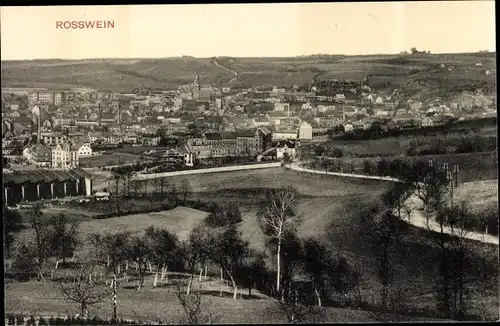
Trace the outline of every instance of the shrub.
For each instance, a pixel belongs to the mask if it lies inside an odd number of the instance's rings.
[[[8,325],[15,325],[16,320],[16,316],[11,314],[9,314],[5,317],[7,317],[7,321]]]
[[[16,321],[17,325],[21,325],[24,324],[24,316],[21,314],[16,316]]]
[[[31,317],[27,320],[26,325],[29,326],[35,326],[36,324],[36,318],[35,320],[34,316],[29,316]]]

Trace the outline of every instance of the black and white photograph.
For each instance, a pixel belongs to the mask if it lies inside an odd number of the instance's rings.
[[[153,325],[490,322],[500,320],[499,238],[495,4],[492,0],[465,1],[411,1],[225,4],[10,6],[0,7],[4,304],[4,325]]]

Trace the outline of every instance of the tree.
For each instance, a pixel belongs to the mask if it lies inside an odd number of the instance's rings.
[[[4,250],[6,254],[6,257],[11,257],[11,251],[14,241],[14,233],[18,232],[23,228],[22,222],[22,218],[19,212],[12,210],[8,209],[4,204],[3,206],[3,220],[4,242]]]
[[[129,240],[125,248],[125,257],[137,263],[139,275],[139,279],[138,290],[142,290],[141,289],[144,283],[144,279],[147,268],[147,264],[149,260],[153,253],[153,246],[150,240],[147,236],[132,236]]]
[[[325,281],[327,277],[328,270],[333,266],[333,260],[330,252],[321,244],[313,238],[309,238],[304,241],[303,247],[304,265],[304,271],[309,277],[312,283],[313,289],[317,299],[317,303],[318,307],[322,307],[321,294],[325,289]]]
[[[178,324],[194,325],[207,324],[217,323],[218,318],[214,316],[210,308],[211,302],[205,298],[199,293],[191,294],[192,295],[187,294],[182,290],[177,283],[175,293],[177,298],[182,308],[183,317]]]
[[[401,242],[400,239],[400,235],[402,228],[402,222],[389,210],[384,210],[381,212],[375,212],[367,221],[366,228],[367,232],[370,232],[370,241],[375,248],[377,248],[377,258],[379,262],[379,271],[378,275],[382,284],[381,298],[383,307],[387,307],[389,291],[389,287],[394,279],[394,270],[391,256]]]
[[[393,211],[398,217],[400,219],[410,218],[410,215],[413,209],[406,201],[407,196],[412,188],[410,184],[399,182],[394,182],[391,186],[387,192],[382,195],[382,200],[384,204],[393,209]]]
[[[92,245],[93,253],[93,257],[94,261],[99,262],[103,261],[102,260],[103,255],[105,255],[104,241],[104,237],[101,234],[97,233],[92,233],[86,236],[89,243]]]
[[[130,235],[128,232],[123,232],[119,233],[113,234],[108,234],[104,236],[102,241],[104,245],[104,252],[106,253],[108,260],[108,266],[112,271],[115,276],[116,274],[117,266],[121,261],[127,257],[126,247],[129,241]]]
[[[294,288],[294,278],[296,275],[299,268],[303,263],[303,252],[302,241],[297,236],[295,230],[290,230],[285,233],[282,245],[282,272],[281,283],[282,281],[281,290],[281,296],[282,302],[286,297],[290,297],[294,294],[292,292]],[[277,247],[275,238],[269,242],[270,246],[270,251],[274,252]]]
[[[211,231],[212,240],[210,241],[214,244],[210,246],[209,259],[220,267],[229,277],[232,283],[234,292],[233,299],[237,299],[237,286],[235,276],[235,272],[242,267],[243,256],[247,253],[246,248],[248,247],[248,243],[243,241],[240,234],[235,226],[231,226],[226,228],[221,228]]]
[[[445,196],[448,190],[447,186],[449,182],[445,174],[435,170],[435,168],[431,168],[426,171],[422,171],[424,175],[420,176],[420,180],[417,184],[417,195],[424,205],[424,215],[426,219],[428,228],[430,219],[438,214],[440,210],[444,205],[445,201]]]
[[[37,267],[38,279],[45,280],[43,274],[43,268],[47,258],[49,257],[51,253],[50,248],[51,250],[52,231],[50,227],[49,220],[45,217],[41,211],[41,205],[37,205],[28,213],[28,222],[31,228],[34,232],[34,242],[33,246],[36,253],[36,259]]]
[[[245,284],[248,289],[248,294],[250,298],[252,294],[252,290],[255,286],[257,282],[261,283],[264,279],[265,274],[266,274],[265,255],[264,253],[247,247],[245,253],[242,258],[242,265],[237,271],[237,278],[241,280]]]
[[[151,226],[146,231],[146,235],[150,240],[152,247],[150,260],[158,266],[162,266],[162,279],[164,275],[168,278],[168,274],[167,274],[169,266],[171,267],[178,262],[179,250],[179,241],[176,235],[164,229],[158,229]]]
[[[312,324],[325,322],[325,316],[324,311],[320,307],[305,305],[300,303],[296,300],[298,296],[297,292],[294,292],[294,296],[286,300],[277,302],[268,309],[271,314],[277,311],[286,318],[286,322],[290,324]]]
[[[181,194],[183,198],[183,202],[185,206],[187,203],[187,199],[191,192],[192,191],[191,188],[189,181],[186,179],[182,179],[181,183],[179,187],[179,191]]]
[[[92,277],[93,273],[94,265],[84,259],[76,268],[76,275],[74,281],[69,281],[66,279],[61,280],[57,283],[66,301],[79,304],[82,316],[87,317],[88,315],[88,308],[104,301],[106,297],[110,296],[110,289],[104,284],[96,282]]]
[[[442,249],[442,258],[448,261],[442,261],[441,280],[438,280],[439,297],[442,299],[441,306],[449,307],[453,317],[461,321],[465,315],[467,309],[465,293],[467,292],[467,287],[465,281],[465,268],[472,263],[471,258],[468,241],[468,223],[474,219],[474,214],[467,204],[463,203],[456,206],[443,208],[438,215],[438,223],[446,225],[450,227],[452,236],[449,239],[447,248]],[[451,294],[445,293],[445,282],[449,282]],[[445,298],[449,300],[449,303],[444,302]],[[441,236],[446,238],[446,235]]]
[[[268,238],[268,240],[276,240],[276,259],[277,263],[276,288],[278,294],[280,290],[281,274],[281,246],[287,232],[294,232],[294,231],[300,222],[300,217],[295,214],[295,207],[297,199],[297,193],[295,189],[290,187],[283,187],[271,190],[266,194],[266,198],[262,208],[258,215],[260,222],[261,229]]]
[[[340,294],[341,298],[341,303],[343,303],[346,296],[350,292],[357,288],[358,290],[358,300],[360,300],[360,290],[359,286],[361,281],[361,272],[351,267],[345,257],[340,256],[335,260],[331,260],[327,264],[331,267],[327,269],[327,282],[336,293]]]
[[[62,259],[65,264],[65,258],[73,255],[76,248],[78,244],[78,223],[74,222],[70,223],[69,219],[62,213],[57,216],[53,216],[50,220],[50,224],[53,230],[51,233],[52,237],[51,242],[51,252],[56,256],[56,262],[55,269],[57,269],[60,260]]]
[[[242,217],[239,208],[236,204],[231,203],[229,204],[220,206],[216,205],[213,208],[211,214],[206,217],[205,221],[208,226],[213,227],[227,227],[234,224],[238,223],[242,221]]]
[[[30,276],[34,273],[39,272],[38,266],[36,262],[37,256],[37,252],[35,247],[30,243],[18,243],[14,249],[15,254],[13,258],[12,267],[12,271],[16,276],[19,281],[24,280],[29,280]]]
[[[210,251],[209,247],[211,239],[210,232],[207,228],[203,226],[199,226],[192,231],[189,236],[187,240],[183,241],[180,245],[180,254],[184,263],[186,269],[190,275],[188,284],[186,294],[189,295],[191,291],[192,281],[194,276],[194,272],[197,265],[202,262],[207,258]]]

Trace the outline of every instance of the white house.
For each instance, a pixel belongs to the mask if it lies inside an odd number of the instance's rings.
[[[383,97],[378,96],[375,101],[375,104],[383,104],[384,102],[382,98]]]
[[[76,144],[75,147],[78,148],[78,155],[79,157],[83,157],[92,156],[92,148],[91,148],[89,143],[79,143],[81,144]]]
[[[299,139],[304,140],[311,140],[312,138],[312,127],[308,122],[305,121],[300,125],[299,130]]]
[[[274,108],[275,111],[282,112],[288,112],[290,109],[290,105],[289,103],[285,103],[277,102],[279,103],[275,103]]]
[[[354,130],[354,125],[352,123],[348,122],[347,122],[343,125],[344,127],[345,132],[350,132]]]
[[[68,144],[70,143],[63,144],[59,144],[55,146],[52,150],[52,168],[70,168],[79,166],[78,148],[73,145]]]
[[[297,131],[291,130],[279,130],[281,131],[277,131],[273,132],[272,136],[272,140],[286,140],[293,139],[293,140],[297,139]]]
[[[280,159],[284,157],[284,156],[286,152],[291,159],[295,158],[296,153],[295,143],[287,141],[282,141],[277,144],[276,151],[276,159]]]

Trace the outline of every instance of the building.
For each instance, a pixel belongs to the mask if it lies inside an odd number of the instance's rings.
[[[150,147],[158,146],[160,142],[161,138],[161,137],[153,135],[143,135],[142,138],[142,142],[144,146],[152,146]]]
[[[285,154],[287,154],[289,158],[293,159],[295,157],[296,153],[296,147],[294,142],[288,141],[279,141],[276,146],[276,158],[280,159],[284,158]]]
[[[49,147],[39,143],[35,144],[29,145],[23,150],[23,156],[29,161],[35,165],[44,167],[50,167],[52,162],[52,151]]]
[[[346,132],[350,132],[354,130],[354,126],[351,122],[347,122],[342,126],[344,127],[344,131]]]
[[[288,103],[284,103],[278,102],[273,105],[275,105],[274,110],[280,112],[289,112],[290,110],[290,104]]]
[[[422,120],[422,124],[421,122],[422,127],[431,127],[444,125],[448,123],[452,120],[449,116],[433,116],[431,117],[424,117]]]
[[[298,136],[297,130],[293,129],[282,129],[284,130],[274,131],[272,135],[272,140],[293,140],[297,139],[297,134]]]
[[[28,93],[28,103],[29,105],[38,104],[52,104],[57,106],[62,104],[63,98],[63,93],[61,92],[47,91],[33,91]]]
[[[92,176],[82,170],[71,169],[66,171],[60,170],[59,171],[49,170],[23,171],[11,173],[3,173],[2,184],[4,189],[3,194],[3,198],[8,207],[12,207],[23,202],[32,202],[56,198],[61,198],[69,196],[90,196],[92,193]]]
[[[302,140],[311,140],[312,138],[312,126],[307,122],[305,121],[300,125],[299,130],[299,139]]]
[[[59,144],[55,146],[52,150],[52,168],[57,169],[66,169],[73,168],[79,166],[79,158],[78,154],[79,148],[72,144],[65,143],[63,144]]]
[[[65,134],[61,133],[41,133],[41,139],[45,145],[52,146],[53,146],[64,143],[68,140],[68,138]]]
[[[79,158],[84,157],[92,156],[93,152],[92,148],[90,147],[90,143],[79,143],[74,145],[75,148],[78,148],[78,156]]]
[[[258,129],[254,131],[241,131],[236,133],[237,145],[237,154],[240,155],[249,156],[256,155],[260,153],[264,150],[263,145],[263,133]]]

